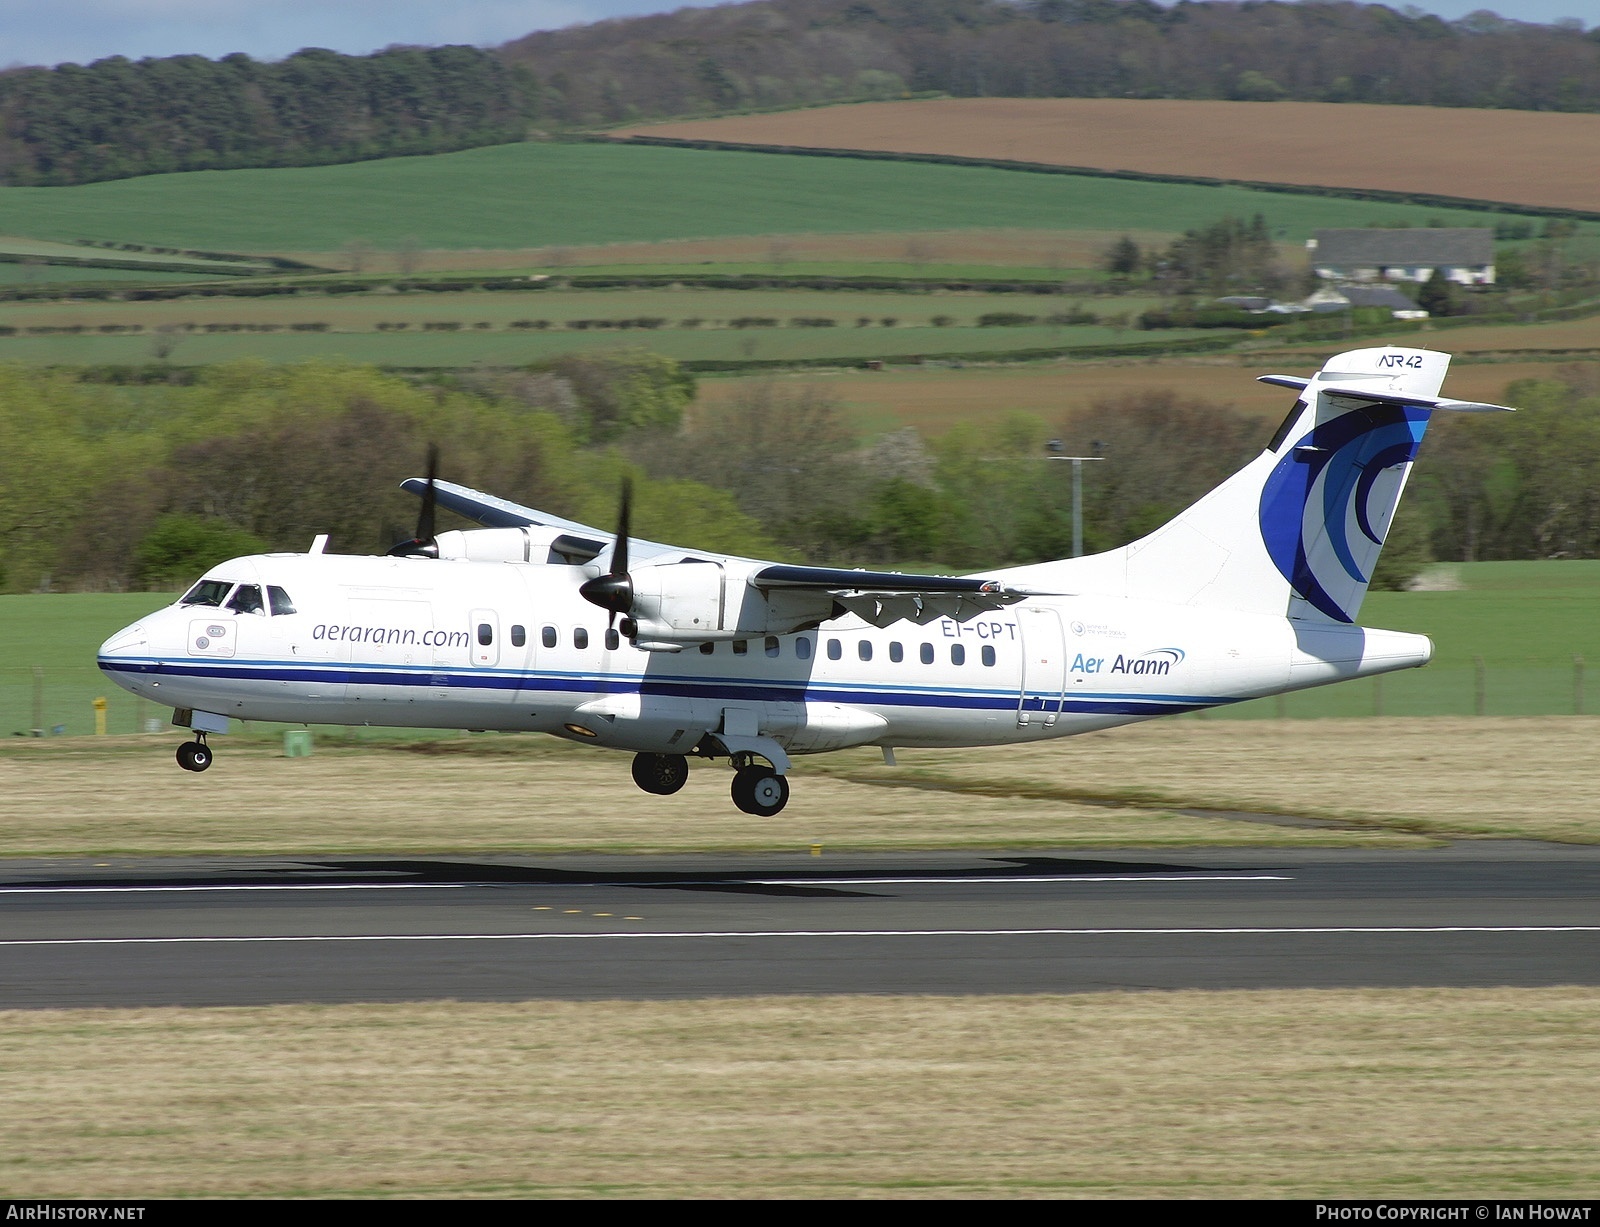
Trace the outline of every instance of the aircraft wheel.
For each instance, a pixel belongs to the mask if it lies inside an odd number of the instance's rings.
[[[648,793],[659,795],[670,795],[680,790],[688,780],[689,769],[686,757],[681,755],[646,753],[635,754],[632,764],[632,776],[639,788]]]
[[[176,753],[177,762],[183,769],[193,772],[203,772],[212,764],[213,754],[205,744],[195,741],[181,744]]]
[[[731,794],[735,805],[744,812],[760,816],[773,816],[783,809],[789,797],[789,788],[786,778],[768,768],[749,767],[737,772],[732,785]]]

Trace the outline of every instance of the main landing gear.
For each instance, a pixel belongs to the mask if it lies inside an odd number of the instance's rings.
[[[632,765],[632,773],[635,783],[644,791],[658,795],[670,795],[680,790],[687,781],[689,772],[686,756],[673,754],[640,753],[635,755]]]
[[[212,763],[214,755],[205,741],[205,733],[197,733],[197,740],[186,742],[179,746],[176,752],[176,759],[179,766],[185,770],[198,773],[207,770]]]
[[[786,806],[790,791],[786,778],[768,766],[748,765],[737,769],[731,788],[732,800],[741,811],[759,816],[774,816]]]
[[[742,811],[759,816],[772,816],[781,811],[788,801],[790,790],[786,778],[769,765],[757,763],[751,754],[733,756],[735,771],[731,792],[733,802]],[[644,791],[657,795],[670,795],[680,790],[687,781],[689,770],[685,755],[640,753],[633,758],[632,773],[635,783]]]

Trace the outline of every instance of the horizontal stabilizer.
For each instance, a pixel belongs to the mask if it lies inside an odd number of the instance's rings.
[[[1434,410],[1465,412],[1515,412],[1512,408],[1488,403],[1461,401],[1445,398],[1416,396],[1334,385],[1319,385],[1320,392],[1342,403],[1345,408],[1353,408],[1360,404],[1379,404],[1397,407],[1409,406]]]

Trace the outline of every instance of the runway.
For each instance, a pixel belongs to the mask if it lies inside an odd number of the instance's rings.
[[[1064,993],[1122,989],[1559,985],[1600,983],[1600,848],[1474,841],[1421,852],[1280,849],[1069,853],[892,853],[818,856],[349,858],[10,862],[0,866],[0,1008],[384,1001],[654,998],[810,993]]]

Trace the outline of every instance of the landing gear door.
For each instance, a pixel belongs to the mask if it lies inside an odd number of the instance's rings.
[[[1037,608],[1024,605],[1018,607],[1018,621],[1022,638],[1022,672],[1017,721],[1019,726],[1052,727],[1063,709],[1066,676],[1064,633],[1059,611],[1052,608]]]

